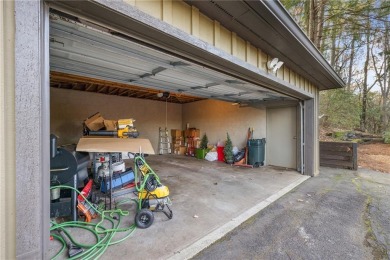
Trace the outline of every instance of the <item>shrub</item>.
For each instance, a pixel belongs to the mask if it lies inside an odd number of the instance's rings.
[[[385,132],[383,136],[384,140],[384,143],[389,144],[390,144],[390,131],[386,131],[388,132]]]

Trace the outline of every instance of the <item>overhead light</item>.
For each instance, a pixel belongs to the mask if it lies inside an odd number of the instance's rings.
[[[168,92],[159,92],[161,93],[157,93],[157,97],[162,98],[169,98],[170,97],[170,93]]]
[[[268,70],[272,70],[273,73],[276,73],[279,68],[285,63],[283,62],[278,60],[278,58],[273,58],[272,60],[267,62],[267,66]]]

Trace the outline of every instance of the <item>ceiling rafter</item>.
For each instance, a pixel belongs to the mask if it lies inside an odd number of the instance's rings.
[[[53,71],[51,71],[50,78],[50,83],[51,87],[58,88],[62,87],[63,88],[72,89],[90,92],[94,92],[104,94],[146,99],[154,100],[165,101],[165,99],[159,99],[156,94],[162,92],[158,90],[140,87],[129,84],[121,83],[76,75]],[[189,95],[185,95],[181,93],[170,93],[171,97],[166,101],[173,103],[186,103],[198,101],[205,99]],[[83,85],[86,87],[75,87]]]

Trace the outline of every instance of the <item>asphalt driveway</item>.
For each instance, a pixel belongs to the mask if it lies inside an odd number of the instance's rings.
[[[361,169],[357,172],[345,170],[326,168],[321,168],[320,176],[308,180],[263,210],[221,239],[197,255],[192,259],[390,259],[390,173],[382,173]]]

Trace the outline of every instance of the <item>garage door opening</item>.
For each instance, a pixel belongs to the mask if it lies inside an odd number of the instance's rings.
[[[281,127],[294,136],[297,132],[297,119],[283,113],[277,113],[266,104],[273,103],[280,107],[280,103],[298,105],[298,100],[288,95],[275,91],[223,72],[219,69],[214,69],[199,62],[176,56],[170,52],[155,48],[104,26],[53,10],[50,15],[50,103],[51,132],[59,137],[58,145],[76,144],[83,133],[83,120],[99,111],[107,119],[135,118],[135,124],[140,133],[140,137],[149,139],[156,152],[158,148],[158,128],[165,127],[172,129],[184,129],[188,126],[197,128],[206,133],[210,143],[216,144],[225,140],[227,132],[231,137],[234,145],[240,148],[246,147],[246,135],[248,127],[254,128],[254,138],[266,138],[267,142],[266,146],[280,146],[275,141],[279,133],[273,131]],[[151,156],[150,159],[172,190],[173,203],[177,203],[180,218],[179,225],[170,227],[175,231],[170,245],[175,245],[180,241],[191,243],[200,238],[208,232],[219,227],[223,221],[233,218],[250,209],[258,201],[264,200],[285,186],[302,181],[301,176],[296,174],[297,163],[286,166],[285,162],[272,161],[278,156],[268,149],[265,163],[294,169],[282,171],[272,168],[249,169],[232,167],[224,164],[205,166],[193,158],[169,156],[165,157]],[[198,222],[204,229],[201,233],[185,234],[178,232],[191,221],[190,226],[197,225],[196,220],[201,214],[205,217]],[[251,191],[253,201],[246,200],[247,205],[242,206],[240,193],[242,189]],[[159,238],[159,234],[165,233],[163,226],[172,223],[161,224],[153,233],[153,237]],[[296,149],[301,146],[291,144],[291,160],[297,160]],[[288,124],[280,125],[273,123],[275,117],[284,122],[283,118],[289,119]],[[187,202],[199,208],[199,212],[188,210]],[[158,93],[170,92],[169,98],[162,99]],[[202,195],[197,195],[199,186],[206,190]],[[150,258],[157,252],[149,250]],[[221,213],[227,217],[218,219]],[[277,174],[281,179],[274,179]],[[148,243],[157,241],[150,239]]]

